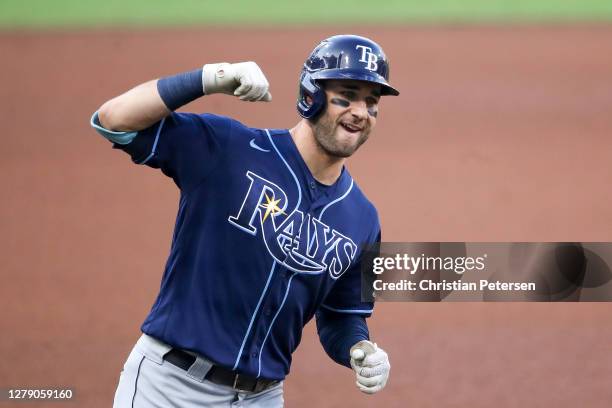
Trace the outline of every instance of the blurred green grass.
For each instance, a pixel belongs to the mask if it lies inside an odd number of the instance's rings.
[[[0,28],[97,27],[113,26],[130,27],[136,26],[259,25],[353,24],[358,23],[378,24],[385,23],[397,24],[402,23],[539,22],[591,22],[612,21],[612,0],[438,0],[422,1],[410,0],[400,1],[394,0],[378,1],[314,0],[295,2],[229,0],[225,1],[195,0],[80,0],[0,0]]]

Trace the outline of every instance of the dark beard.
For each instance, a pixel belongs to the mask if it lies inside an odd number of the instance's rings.
[[[314,136],[318,146],[323,152],[332,157],[341,158],[348,158],[369,138],[369,131],[362,131],[358,141],[354,146],[346,147],[339,145],[334,136],[334,132],[336,128],[336,124],[334,122],[330,121],[326,113],[322,113],[315,120],[311,120]],[[341,126],[339,123],[337,126]]]

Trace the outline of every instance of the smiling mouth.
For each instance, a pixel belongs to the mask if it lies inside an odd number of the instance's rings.
[[[345,130],[350,133],[357,133],[363,130],[359,127],[348,123],[341,122],[340,124],[344,130]]]

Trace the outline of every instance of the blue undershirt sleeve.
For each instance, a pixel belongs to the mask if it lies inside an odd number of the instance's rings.
[[[97,110],[92,116],[90,120],[90,125],[101,135],[110,141],[117,144],[121,145],[125,145],[131,143],[136,136],[138,132],[134,131],[132,132],[112,131],[105,128],[100,124]]]
[[[357,314],[348,314],[335,312],[321,307],[316,314],[317,329],[320,341],[329,357],[339,364],[350,368],[350,348],[356,343],[363,340],[369,340],[369,331],[364,317]]]

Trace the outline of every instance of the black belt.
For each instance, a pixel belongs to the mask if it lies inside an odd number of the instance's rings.
[[[216,384],[232,387],[237,390],[258,393],[278,383],[278,380],[260,379],[237,373],[221,366],[213,365],[204,378]],[[174,348],[164,355],[163,359],[187,372],[198,357],[179,349]]]

